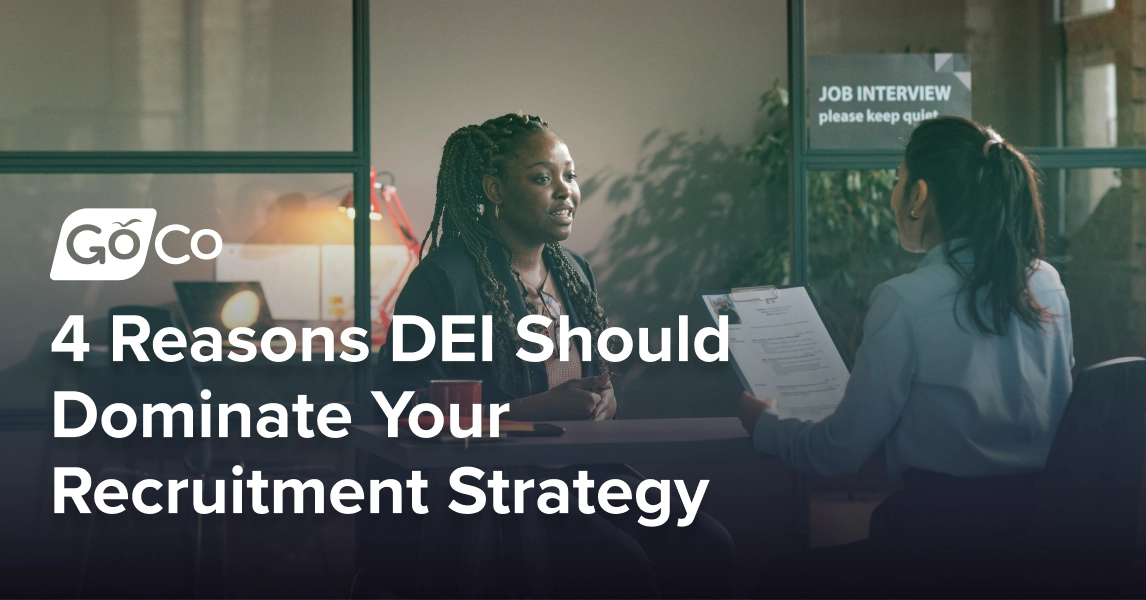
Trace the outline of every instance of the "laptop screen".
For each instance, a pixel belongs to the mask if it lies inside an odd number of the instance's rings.
[[[215,328],[226,338],[230,330],[239,327],[248,327],[254,330],[256,339],[275,325],[269,309],[265,295],[259,282],[177,281],[174,285],[178,300],[186,322],[191,331],[203,327]]]

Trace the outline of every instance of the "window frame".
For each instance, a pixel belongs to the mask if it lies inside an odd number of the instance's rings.
[[[352,175],[356,217],[354,221],[354,325],[370,332],[370,171],[371,167],[369,13],[369,0],[351,0],[352,48],[352,149],[348,151],[45,151],[0,151],[0,174],[157,174],[280,173],[339,173]],[[11,430],[45,429],[52,426],[51,408],[22,409],[0,408],[0,431]],[[356,364],[354,368],[354,403],[351,409],[354,423],[368,423],[372,358]]]

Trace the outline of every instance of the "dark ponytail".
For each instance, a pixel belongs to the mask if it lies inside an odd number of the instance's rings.
[[[969,314],[978,329],[986,333],[1003,334],[1010,316],[1017,315],[1028,325],[1039,326],[1050,316],[1029,294],[1029,279],[1045,250],[1044,222],[1036,175],[1027,158],[992,129],[960,117],[941,117],[923,122],[915,129],[906,148],[904,164],[907,174],[905,200],[918,181],[926,181],[944,240],[960,240],[945,247],[946,259],[961,276]],[[956,260],[953,255],[969,251],[975,261],[969,266]],[[983,308],[989,309],[990,320],[984,315]]]

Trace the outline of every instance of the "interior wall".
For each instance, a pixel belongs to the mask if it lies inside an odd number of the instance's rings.
[[[395,172],[398,189],[416,229],[424,233],[431,217],[442,147],[452,130],[509,112],[521,111],[542,116],[568,144],[582,181],[597,174],[632,172],[641,154],[641,142],[654,130],[717,133],[730,143],[750,142],[760,97],[777,80],[786,81],[787,66],[786,3],[782,0],[712,0],[701,2],[675,0],[581,1],[428,2],[416,0],[373,0],[371,7],[372,49],[373,161],[378,169]],[[624,208],[605,205],[602,192],[586,199],[567,245],[578,252],[593,249]]]

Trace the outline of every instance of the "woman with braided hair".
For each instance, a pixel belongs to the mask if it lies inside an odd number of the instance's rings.
[[[435,213],[423,243],[424,261],[414,270],[397,302],[395,314],[417,314],[439,327],[442,315],[492,315],[494,327],[493,362],[441,362],[441,348],[434,348],[437,360],[391,364],[387,346],[381,354],[379,382],[394,390],[415,389],[434,379],[483,379],[483,400],[487,403],[510,403],[512,420],[612,419],[617,407],[610,376],[614,368],[602,358],[593,356],[591,344],[570,343],[568,361],[560,361],[558,351],[545,363],[528,363],[515,357],[523,342],[516,332],[517,321],[530,314],[543,314],[557,322],[561,315],[569,315],[569,327],[585,327],[596,340],[608,325],[597,298],[588,262],[559,244],[569,236],[581,198],[569,150],[539,117],[511,114],[457,130],[446,141],[438,180]],[[421,348],[421,334],[409,327],[405,348]],[[475,324],[473,349],[482,347],[481,330]],[[555,326],[549,331],[556,345]]]
[[[596,296],[593,274],[586,260],[560,245],[569,236],[581,201],[573,160],[565,143],[537,116],[509,114],[456,130],[445,143],[438,179],[434,217],[423,244],[424,258],[411,275],[396,304],[395,314],[421,316],[434,326],[436,340],[441,340],[442,315],[476,316],[474,326],[454,326],[454,332],[474,334],[474,343],[455,345],[455,351],[479,353],[483,345],[480,316],[493,316],[492,361],[443,361],[441,343],[425,359],[413,362],[394,361],[393,334],[379,354],[376,388],[395,400],[405,391],[425,388],[430,380],[457,379],[482,380],[483,403],[509,403],[509,420],[604,420],[613,418],[618,407],[610,378],[615,368],[595,352],[592,344],[609,325]],[[637,524],[637,510],[618,515],[570,513],[544,516],[555,592],[582,597],[602,595],[644,597],[665,593],[712,597],[725,591],[735,561],[731,538],[720,524],[701,511],[689,527],[645,527]],[[523,317],[539,314],[556,322],[568,317],[568,329],[584,327],[592,336],[580,344],[574,335],[562,349],[554,326],[548,331],[556,349],[545,363],[523,361],[516,356],[519,349],[537,350],[520,338],[515,327]],[[575,479],[579,470],[589,470],[590,480],[626,479],[634,490],[642,478],[623,464],[538,468],[537,478]],[[421,349],[425,337],[417,327],[406,327],[403,348]],[[684,514],[683,506],[673,505],[674,519]]]

